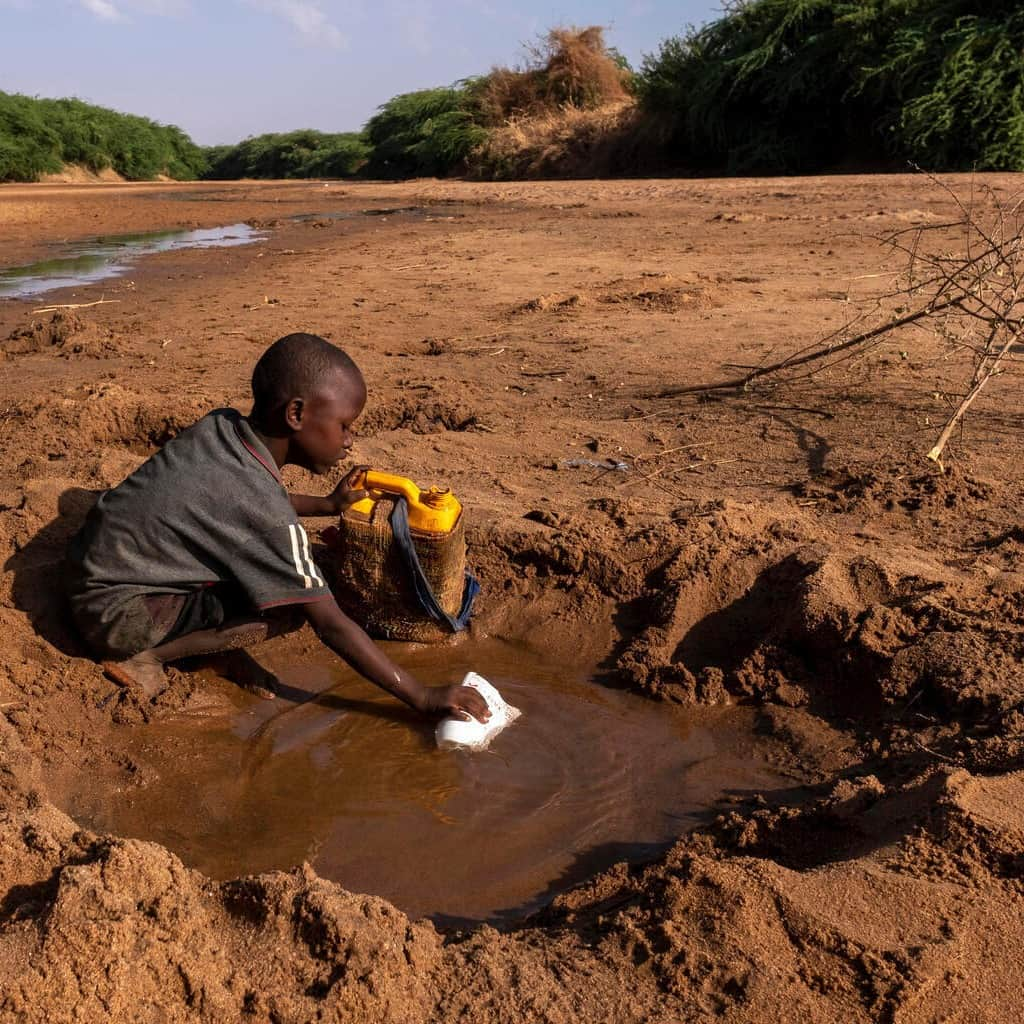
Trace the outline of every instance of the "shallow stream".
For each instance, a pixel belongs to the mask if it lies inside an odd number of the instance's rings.
[[[159,231],[98,238],[63,244],[59,256],[25,265],[0,270],[0,298],[29,298],[57,288],[80,286],[122,276],[142,257],[158,253],[191,248],[204,249],[245,245],[262,240],[267,235],[243,223],[205,229]]]
[[[242,246],[266,240],[267,231],[242,222],[213,228],[166,230],[95,238],[59,244],[59,255],[28,264],[0,269],[0,299],[27,299],[63,287],[79,287],[123,276],[144,257],[168,251]],[[373,217],[385,222],[391,217],[419,215],[431,219],[427,207],[397,207],[291,214],[282,219],[289,222],[328,221]]]
[[[275,703],[240,698],[232,713],[208,718],[192,716],[114,732],[112,738],[139,767],[139,784],[114,793],[78,786],[68,802],[71,814],[94,829],[158,841],[212,877],[222,879],[310,862],[318,873],[352,890],[382,895],[414,917],[429,915],[440,923],[509,919],[536,909],[555,894],[620,860],[645,860],[695,824],[723,797],[792,786],[757,759],[750,710],[735,708],[686,712],[597,684],[578,670],[566,670],[520,645],[489,638],[442,649],[388,644],[391,655],[430,684],[458,679],[470,668],[486,676],[524,715],[482,754],[437,751],[432,726],[341,666],[291,658],[268,659],[287,689]]]

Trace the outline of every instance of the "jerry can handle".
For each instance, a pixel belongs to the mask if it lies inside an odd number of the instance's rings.
[[[353,482],[353,489],[362,489],[403,496],[409,501],[414,503],[419,501],[421,492],[418,486],[406,478],[384,472],[372,470],[368,470],[363,473],[361,478]]]

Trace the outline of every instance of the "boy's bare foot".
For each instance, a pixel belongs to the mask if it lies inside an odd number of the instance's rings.
[[[152,700],[161,694],[169,685],[162,663],[151,651],[145,651],[123,661],[103,661],[102,666],[105,676],[113,682],[130,690],[140,691],[148,699]]]

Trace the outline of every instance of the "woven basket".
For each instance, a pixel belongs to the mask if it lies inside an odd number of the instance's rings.
[[[340,519],[335,550],[336,596],[340,607],[370,634],[379,638],[423,642],[437,642],[453,636],[447,625],[437,623],[423,611],[417,599],[409,571],[395,542],[389,520],[394,503],[386,498],[375,503],[372,515],[368,517],[349,509]],[[463,515],[450,533],[442,535],[409,530],[420,562],[440,606],[450,615],[457,616],[461,606],[465,583],[466,549]]]

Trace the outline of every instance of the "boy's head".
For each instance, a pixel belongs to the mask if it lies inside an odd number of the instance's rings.
[[[251,421],[265,435],[288,439],[288,461],[317,473],[325,473],[344,457],[352,443],[351,426],[362,411],[366,400],[366,386],[359,369],[349,356],[319,336],[303,333],[294,333],[281,338],[268,348],[256,364],[252,377],[253,405]]]

